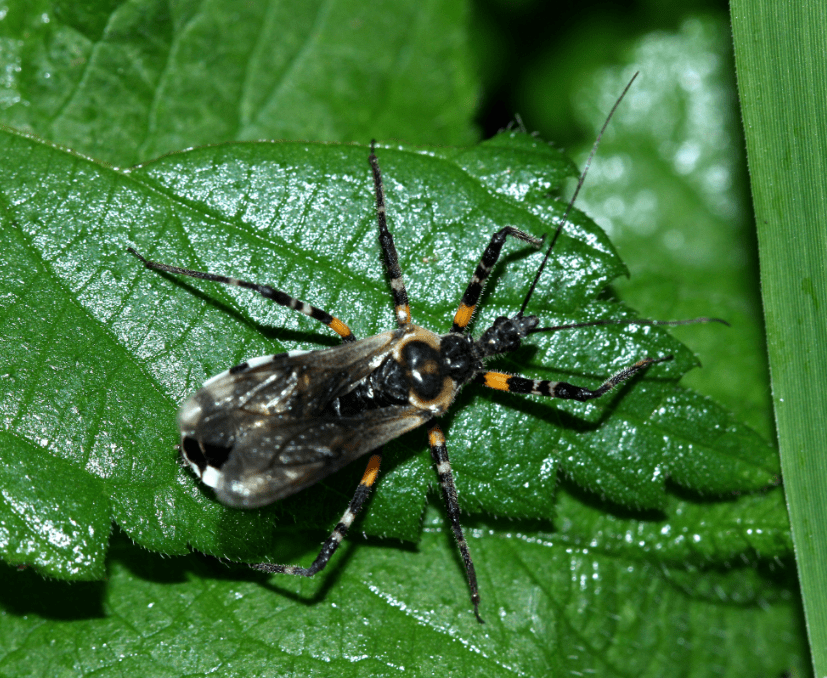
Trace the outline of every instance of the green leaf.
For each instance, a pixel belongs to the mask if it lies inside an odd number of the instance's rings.
[[[100,578],[111,520],[119,525],[107,562],[106,583],[54,583],[27,569],[1,573],[0,671],[3,675],[366,674],[469,675],[595,673],[602,675],[773,675],[801,663],[788,534],[780,487],[747,494],[778,476],[774,451],[719,406],[674,383],[697,359],[657,328],[615,327],[545,336],[495,367],[591,385],[645,354],[677,356],[594,404],[547,402],[468,388],[444,422],[464,509],[487,515],[462,517],[480,578],[485,627],[473,621],[464,574],[443,515],[430,508],[420,535],[427,488],[435,479],[421,430],[396,442],[366,514],[326,571],[311,581],[263,575],[196,556],[163,558],[128,542],[173,555],[195,549],[232,559],[308,563],[351,496],[362,469],[357,464],[283,504],[261,511],[224,510],[177,462],[175,413],[181,401],[211,375],[255,354],[336,344],[323,327],[239,290],[153,274],[124,252],[129,244],[162,261],[231,272],[275,284],[340,314],[363,336],[392,325],[392,307],[379,256],[366,146],[248,143],[180,153],[126,173],[4,130],[0,136],[0,257],[0,375],[4,443],[0,451],[0,548],[6,561],[61,578]],[[467,143],[474,86],[464,49],[463,4],[447,1],[364,7],[353,3],[113,3],[10,3],[0,22],[2,121],[119,165],[206,142],[292,135],[312,139]],[[456,149],[379,146],[394,230],[418,322],[444,332],[489,234],[509,223],[538,234],[552,229],[562,207],[549,197],[574,169],[564,157],[527,135],[502,135],[482,145]],[[637,316],[603,289],[626,270],[603,233],[577,211],[530,306],[546,321]],[[510,242],[483,300],[475,330],[519,305],[540,255]],[[702,287],[671,259],[660,297]],[[683,336],[731,337],[732,329],[693,326]],[[418,541],[415,545],[359,538],[359,532]],[[748,397],[738,416],[760,427]],[[731,351],[738,360],[752,349],[738,335]],[[715,365],[718,380],[731,390],[738,381]],[[273,65],[298,53],[287,71]]]
[[[111,495],[111,515],[135,542],[168,553],[183,553],[188,545],[230,559],[258,560],[269,552],[272,520],[328,528],[341,512],[358,478],[358,468],[264,511],[248,513],[218,507],[179,465],[173,453],[175,406],[211,375],[254,356],[333,342],[315,322],[243,290],[150,274],[125,252],[129,245],[153,259],[270,283],[345,319],[359,338],[390,327],[390,297],[380,264],[370,175],[364,147],[290,143],[208,147],[170,156],[128,172],[118,172],[14,134],[2,134],[3,153],[21,165],[0,180],[6,189],[4,238],[17,274],[7,286],[12,327],[6,356],[25,345],[14,368],[26,377],[24,389],[11,382],[4,402],[12,433],[23,443],[38,444],[99,482],[96,490]],[[778,477],[774,451],[712,403],[676,388],[673,380],[695,363],[690,353],[655,327],[612,326],[546,336],[501,364],[509,369],[596,387],[610,374],[648,355],[676,355],[612,396],[588,403],[537,402],[507,394],[479,394],[467,388],[445,422],[464,508],[513,517],[551,518],[559,467],[575,482],[616,503],[641,508],[664,508],[667,476],[691,490],[716,494],[762,488]],[[556,151],[526,134],[510,133],[489,144],[458,150],[380,149],[392,225],[417,322],[444,332],[487,237],[504,222],[538,234],[552,229],[564,205],[542,195],[570,173],[570,164]],[[532,302],[546,323],[630,315],[622,306],[593,297],[622,268],[601,231],[578,213],[555,247],[555,261]],[[426,491],[433,479],[423,434],[415,432],[389,447],[386,479],[362,528],[370,534],[416,540]],[[515,312],[541,256],[511,247],[506,264],[498,268],[476,324],[479,329],[499,314]],[[56,563],[43,569],[55,573],[65,566]]]
[[[470,120],[477,96],[464,38],[465,4],[452,0],[362,2],[358,0],[238,2],[227,0],[199,3],[140,0],[125,3],[102,0],[95,2],[10,0],[0,23],[4,68],[2,122],[110,163],[127,166],[187,147],[235,140],[282,139],[367,142],[372,138],[402,138],[411,143],[463,144],[477,138]]]
[[[555,526],[559,529],[554,536],[556,543],[568,543],[573,546],[598,548],[601,552],[656,561],[673,566],[707,567],[726,562],[728,570],[740,560],[754,565],[764,560],[789,556],[791,546],[791,537],[782,492],[776,489],[766,492],[703,500],[691,496],[682,498],[673,493],[668,496],[667,504],[662,513],[650,512],[646,517],[637,512],[610,511],[581,490],[563,486],[557,497]],[[734,568],[734,572],[744,572],[739,568]]]
[[[107,585],[44,582],[30,572],[3,571],[3,580],[15,582],[2,593],[2,605],[16,614],[0,616],[4,650],[0,655],[0,669],[6,677],[38,675],[236,675],[371,676],[392,674],[492,676],[578,674],[661,676],[743,675],[744,667],[763,667],[768,675],[778,675],[788,658],[789,648],[799,631],[787,579],[792,570],[776,573],[740,568],[725,574],[709,571],[682,574],[684,568],[666,568],[629,555],[611,555],[589,547],[575,548],[535,529],[514,530],[512,525],[474,523],[468,542],[476,557],[484,599],[486,625],[480,626],[468,611],[467,593],[444,516],[429,512],[426,534],[415,551],[384,544],[344,544],[335,564],[315,579],[274,578],[195,557],[164,559],[131,546],[124,538],[115,539]],[[318,547],[314,539],[297,533],[295,540],[309,552]]]
[[[585,83],[578,89],[577,108],[582,123],[596,130],[603,122],[602,114],[636,68],[640,73],[627,99],[617,112],[596,158],[581,205],[607,231],[632,272],[612,285],[620,297],[652,317],[674,318],[712,315],[726,319],[733,326],[726,331],[716,326],[675,328],[675,335],[689,342],[705,366],[687,376],[686,384],[716,398],[771,441],[774,435],[769,398],[768,374],[753,225],[744,165],[742,133],[737,115],[731,58],[727,58],[731,37],[727,22],[691,17],[674,33],[655,34],[631,46],[627,58],[630,66],[598,69],[582,79]]]
[[[48,440],[29,441],[5,431],[0,436],[3,450],[0,468],[0,483],[3,488],[2,526],[0,536],[5,562],[17,565],[32,565],[42,571],[64,579],[103,579],[105,572],[105,558],[108,547],[112,519],[108,506],[108,500],[99,481],[84,470],[47,452]],[[29,377],[22,372],[4,374],[10,384]],[[74,488],[72,493],[66,493],[67,486]]]
[[[827,370],[824,309],[827,304],[827,280],[824,273],[827,244],[824,179],[825,161],[823,137],[827,116],[824,109],[825,27],[827,16],[823,2],[806,2],[783,5],[759,1],[755,3],[732,2],[734,37],[761,264],[762,296],[766,312],[767,340],[772,376],[772,392],[785,484],[810,643],[814,676],[827,675],[827,573],[824,555],[827,548],[827,528],[823,519],[827,508],[827,448],[823,431],[827,397],[813,378]]]

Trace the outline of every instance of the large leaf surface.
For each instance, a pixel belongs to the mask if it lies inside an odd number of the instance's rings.
[[[18,585],[1,593],[3,606],[30,620],[27,626],[15,624],[10,615],[0,617],[0,628],[7,650],[0,662],[5,676],[56,675],[124,675],[320,676],[435,675],[537,676],[563,673],[658,677],[665,675],[743,675],[743,666],[764,667],[769,675],[777,674],[799,629],[781,624],[793,608],[786,579],[745,569],[731,571],[670,569],[629,554],[620,557],[589,546],[575,548],[535,529],[514,530],[508,524],[475,524],[468,541],[477,558],[487,624],[481,627],[467,611],[467,594],[442,515],[435,515],[416,552],[387,544],[347,544],[327,575],[313,580],[267,577],[195,557],[163,559],[128,546],[122,538],[115,541],[108,585],[45,583],[32,573],[13,574]],[[309,551],[317,544],[297,533],[293,541]],[[74,610],[71,622],[60,617],[66,609]]]
[[[0,107],[3,122],[119,166],[127,166],[187,147],[232,140],[305,139],[320,141],[367,141],[371,138],[402,138],[411,143],[467,143],[476,137],[469,121],[476,95],[464,39],[465,4],[453,0],[362,2],[358,0],[238,2],[231,0],[203,2],[165,2],[158,0],[76,2],[39,0],[10,0],[0,21],[0,58],[5,63]]]
[[[3,237],[0,348],[3,422],[0,543],[6,561],[35,567],[3,572],[0,669],[4,675],[183,675],[321,675],[442,674],[771,675],[790,665],[800,633],[785,564],[791,547],[779,488],[747,494],[732,490],[765,485],[778,471],[769,448],[715,404],[674,384],[695,360],[662,332],[632,327],[553,335],[496,366],[590,385],[644,353],[677,355],[609,398],[587,405],[465,390],[445,424],[464,508],[479,515],[463,517],[480,577],[485,628],[473,621],[460,562],[441,513],[430,513],[419,535],[426,488],[435,479],[419,430],[396,443],[366,515],[327,571],[311,582],[264,576],[197,557],[163,558],[115,538],[102,584],[46,581],[38,573],[73,579],[101,578],[112,519],[139,545],[172,555],[197,549],[234,558],[309,563],[362,473],[356,465],[280,506],[256,512],[225,510],[177,464],[175,414],[179,402],[207,377],[251,355],[336,343],[322,327],[236,290],[162,277],[142,269],[124,250],[128,244],[169,263],[208,267],[276,284],[342,315],[361,336],[391,326],[391,303],[379,260],[366,147],[247,144],[192,151],[124,173],[10,133],[2,134],[0,233]],[[210,141],[289,136],[331,140],[404,138],[408,141],[454,143],[468,139],[469,83],[459,2],[359,7],[347,3],[101,3],[10,2],[0,25],[4,79],[2,120],[118,165]],[[527,137],[504,136],[468,150],[380,148],[395,232],[418,323],[447,330],[457,299],[490,233],[508,222],[535,233],[549,232],[559,208],[549,196],[572,167],[561,156]],[[633,315],[599,291],[624,269],[601,232],[577,214],[531,307],[546,321]],[[539,256],[512,243],[492,280],[476,327],[517,307]],[[361,532],[419,540],[417,544],[358,539]],[[729,334],[724,328],[694,326],[687,335]],[[273,70],[269,55],[290,59],[291,69]],[[702,293],[715,278],[699,276],[691,285]],[[273,34],[267,20],[288,14]]]
[[[370,176],[363,147],[287,143],[220,146],[174,155],[122,174],[29,139],[6,133],[4,152],[22,165],[3,179],[7,220],[3,231],[15,270],[7,285],[6,351],[16,371],[3,400],[13,439],[100,481],[95,490],[110,497],[110,515],[137,543],[169,553],[182,553],[188,545],[235,560],[266,557],[270,521],[328,526],[343,509],[359,468],[254,516],[222,508],[202,492],[175,459],[175,405],[213,373],[253,356],[332,342],[317,324],[242,290],[178,280],[145,271],[125,250],[130,245],[154,259],[270,283],[343,317],[360,337],[388,328],[391,301],[380,265]],[[609,374],[647,355],[675,354],[675,360],[651,369],[646,377],[592,404],[537,402],[506,394],[481,395],[467,388],[445,422],[464,508],[513,517],[551,518],[559,469],[576,483],[624,507],[664,508],[667,477],[696,492],[720,494],[766,487],[778,474],[774,452],[711,402],[675,386],[674,379],[694,364],[691,354],[664,333],[648,327],[616,326],[604,330],[557,333],[501,362],[506,368],[596,386]],[[505,222],[534,233],[549,232],[562,205],[544,195],[571,171],[560,154],[530,136],[514,133],[474,148],[425,152],[382,148],[388,205],[417,322],[446,331],[459,294],[489,233]],[[621,306],[593,297],[622,267],[602,233],[580,215],[555,248],[555,263],[531,303],[547,322],[629,315]],[[416,540],[426,488],[433,481],[422,434],[415,431],[390,447],[388,471],[363,529],[368,533]],[[513,247],[491,286],[477,324],[516,309],[540,256]],[[61,557],[36,561],[46,572],[69,572]],[[54,503],[77,489],[55,487]]]

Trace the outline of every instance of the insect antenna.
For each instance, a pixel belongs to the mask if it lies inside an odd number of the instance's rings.
[[[623,99],[639,74],[637,71],[629,81],[620,95],[615,102],[597,136],[579,179],[573,195],[560,219],[545,255],[530,286],[520,310],[516,317],[522,318],[532,295],[537,285],[555,244],[566,222],[570,212],[583,185],[594,156],[611,119]]]
[[[516,317],[522,318],[532,295],[537,285],[550,256],[552,250],[563,228],[584,183],[592,161],[604,134],[615,112],[639,74],[637,71],[629,81],[615,102],[600,130],[591,149],[573,194],[563,214],[551,239],[549,246],[532,282],[521,307]],[[720,318],[702,317],[693,319],[670,321],[662,321],[642,319],[609,319],[529,329],[526,334],[531,334],[605,325],[628,325],[673,326],[715,322],[729,326],[728,322]]]
[[[708,317],[701,317],[699,318],[682,320],[664,321],[641,319],[609,319],[545,327],[531,329],[526,333],[531,334],[542,332],[552,332],[562,330],[605,325],[638,325],[661,326],[673,326],[717,322],[729,327],[730,323],[720,318]]]

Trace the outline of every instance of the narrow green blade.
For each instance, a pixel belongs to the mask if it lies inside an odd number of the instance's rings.
[[[824,519],[827,508],[827,445],[824,434],[827,394],[813,378],[827,372],[827,348],[824,307],[827,302],[827,223],[825,219],[827,158],[824,136],[827,129],[827,33],[827,5],[820,1],[793,3],[735,0],[732,4],[733,30],[760,252],[761,274],[775,410],[784,481],[793,533],[815,676],[827,676],[827,526]]]

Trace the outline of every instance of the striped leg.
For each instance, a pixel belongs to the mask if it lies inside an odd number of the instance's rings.
[[[389,276],[393,297],[397,322],[401,328],[411,323],[411,316],[407,292],[405,286],[401,269],[398,262],[398,257],[392,236],[387,226],[383,184],[377,157],[375,153],[375,140],[372,140],[369,161],[373,174],[375,190],[379,231],[379,239]]]
[[[356,340],[350,329],[345,323],[325,311],[303,302],[283,292],[272,287],[221,275],[196,271],[175,266],[168,265],[148,260],[131,247],[126,249],[142,262],[146,268],[159,271],[192,277],[253,290],[266,298],[286,307],[304,314],[326,325],[335,332],[346,342]]]
[[[482,372],[476,375],[474,382],[496,390],[515,393],[528,394],[584,401],[600,397],[641,370],[652,364],[671,360],[673,356],[669,355],[659,359],[647,358],[641,360],[634,364],[623,369],[611,377],[599,387],[594,390],[570,384],[566,382],[558,382],[547,380],[537,380],[496,372]]]
[[[462,333],[470,323],[484,286],[485,281],[498,259],[507,236],[510,236],[529,243],[535,247],[539,248],[544,238],[536,238],[515,228],[507,226],[493,235],[463,295],[454,319],[451,333]]]
[[[447,450],[445,438],[439,426],[435,424],[429,428],[428,434],[430,450],[437,472],[450,523],[460,551],[465,567],[475,616],[480,623],[484,623],[479,614],[480,599],[475,570],[459,519],[460,511],[457,494]]]
[[[299,576],[310,577],[324,569],[346,535],[348,530],[368,497],[377,479],[380,465],[382,452],[381,448],[372,454],[362,478],[347,509],[329,537],[323,544],[319,553],[310,567],[306,568],[298,566],[263,563],[249,565],[254,569],[272,574],[281,573]]]

